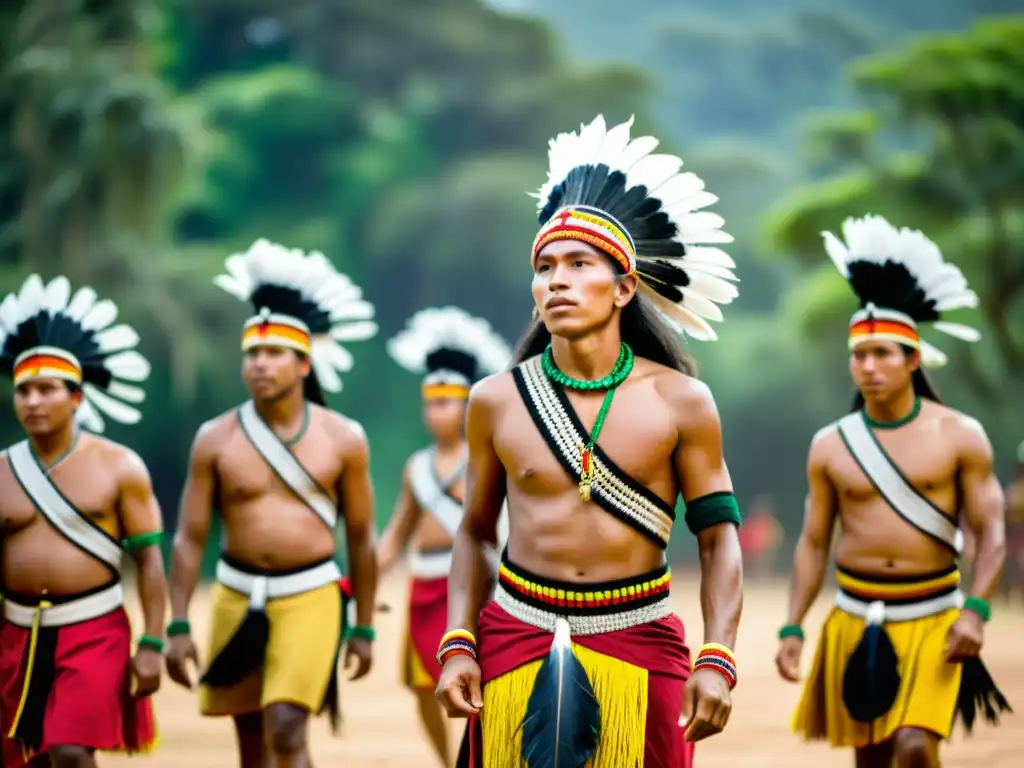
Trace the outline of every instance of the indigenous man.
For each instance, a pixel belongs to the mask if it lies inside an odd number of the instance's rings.
[[[115,324],[117,306],[83,286],[72,297],[68,279],[60,276],[45,285],[37,274],[30,276],[17,295],[8,295],[0,306],[0,368],[14,379],[14,409],[27,438],[0,454],[0,557],[3,599],[0,638],[0,762],[6,768],[25,766],[96,766],[95,751],[146,752],[154,745],[156,733],[150,695],[159,689],[166,590],[161,552],[162,520],[146,468],[135,452],[101,437],[106,418],[133,425],[142,418],[134,406],[146,397],[139,384],[149,376],[149,363],[134,349],[139,337],[129,325]],[[121,566],[125,548],[134,556],[145,628],[132,652],[132,630],[124,606]]]
[[[940,403],[919,365],[945,363],[945,356],[918,336],[922,323],[970,342],[980,337],[974,329],[942,319],[941,313],[978,304],[957,267],[944,262],[938,248],[920,232],[895,228],[879,216],[844,221],[845,242],[825,232],[825,247],[861,304],[849,325],[850,371],[859,391],[853,412],[820,431],[813,440],[808,457],[809,496],[803,529],[796,550],[788,622],[781,630],[777,666],[784,679],[796,681],[804,634],[800,626],[822,583],[836,520],[842,527],[836,555],[839,590],[823,631],[792,727],[806,739],[822,739],[837,747],[854,747],[857,766],[939,766],[939,741],[949,737],[957,713],[970,730],[979,705],[993,721],[1006,705],[978,657],[990,611],[987,601],[997,585],[1004,558],[1003,494],[993,473],[992,449],[980,423]],[[972,582],[965,600],[956,561],[964,538],[958,528],[960,512],[977,541]]]
[[[234,717],[242,766],[309,766],[306,738],[307,715],[327,711],[337,726],[337,660],[343,636],[344,613],[334,527],[343,516],[359,622],[350,632],[345,663],[359,662],[352,680],[370,671],[376,567],[373,537],[373,504],[367,441],[360,425],[326,408],[320,387],[335,392],[342,386],[336,369],[349,371],[353,359],[337,342],[370,338],[376,331],[372,306],[361,297],[361,292],[319,253],[306,255],[259,239],[245,254],[230,256],[215,283],[238,298],[251,301],[256,314],[244,324],[242,376],[252,399],[203,425],[194,439],[173,554],[168,670],[173,681],[192,687],[187,661],[199,664],[190,633],[188,607],[198,579],[213,509],[218,510],[223,532],[222,552],[216,571],[210,634],[200,686],[200,708],[203,715]]]
[[[697,210],[716,200],[675,156],[652,154],[657,139],[628,137],[632,120],[607,130],[601,116],[575,134],[562,134],[551,143],[549,180],[539,193],[541,228],[531,251],[536,317],[518,350],[516,368],[477,383],[468,404],[466,512],[456,539],[449,589],[449,628],[438,651],[443,670],[437,691],[450,715],[477,717],[482,738],[473,730],[467,755],[473,765],[494,768],[564,766],[601,768],[690,766],[694,742],[720,731],[728,719],[736,670],[731,651],[741,610],[741,555],[736,531],[740,518],[723,455],[721,426],[709,389],[697,381],[671,330],[687,330],[699,338],[716,338],[705,318],[722,318],[714,301],[727,302],[736,295],[729,257],[716,248],[697,244],[730,242],[717,215]],[[705,644],[691,666],[681,621],[672,611],[665,553],[680,492],[700,547]],[[507,495],[510,529],[495,595],[479,617],[487,572],[485,545],[495,543],[498,514]]]
[[[512,351],[484,319],[473,317],[457,307],[423,309],[411,317],[406,327],[388,343],[391,357],[406,370],[422,375],[423,418],[433,440],[432,445],[414,453],[405,466],[401,490],[394,513],[377,547],[380,572],[388,571],[404,549],[412,543],[408,566],[412,577],[409,602],[408,632],[403,653],[403,681],[417,696],[420,718],[443,765],[451,766],[446,719],[433,693],[441,673],[435,655],[447,625],[447,587],[454,539],[461,521],[467,449],[464,430],[466,402],[472,385],[482,376],[493,374],[507,365]]]

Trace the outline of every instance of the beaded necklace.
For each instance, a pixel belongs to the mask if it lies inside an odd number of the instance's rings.
[[[606,390],[604,398],[587,443],[581,446],[581,476],[579,486],[580,497],[586,502],[590,501],[594,474],[593,455],[594,448],[604,423],[616,389],[629,375],[633,369],[635,361],[633,350],[623,341],[618,358],[611,372],[600,380],[581,380],[570,377],[558,369],[553,357],[551,344],[546,348],[541,359],[542,369],[549,380],[568,389],[585,392]]]

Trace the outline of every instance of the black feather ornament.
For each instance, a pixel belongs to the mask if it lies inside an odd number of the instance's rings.
[[[558,618],[551,650],[539,669],[527,706],[526,713],[522,726],[522,756],[526,768],[582,768],[596,751],[601,727],[601,712],[595,693],[584,669],[572,651],[569,626],[565,619]]]
[[[884,615],[884,603],[873,603],[869,608],[865,628],[860,641],[849,659],[844,672],[842,694],[844,703],[852,719],[858,722],[869,723],[887,713],[896,701],[901,681],[898,659],[890,638],[883,625]]]
[[[961,684],[958,694],[957,708],[955,715],[961,719],[966,733],[971,734],[979,707],[983,712],[986,720],[993,725],[998,725],[1001,713],[1014,713],[1005,697],[995,684],[980,658],[970,657],[963,661]]]

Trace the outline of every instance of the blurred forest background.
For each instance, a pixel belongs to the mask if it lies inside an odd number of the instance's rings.
[[[816,429],[848,410],[852,394],[843,346],[852,297],[822,251],[821,229],[837,231],[844,216],[875,212],[928,233],[967,274],[983,306],[956,319],[980,325],[985,337],[976,345],[942,339],[952,363],[936,375],[944,398],[981,419],[995,444],[1001,478],[1008,481],[1024,426],[1024,15],[1021,0],[636,0],[68,0],[5,0],[0,15],[0,294],[16,289],[30,272],[63,273],[117,301],[154,366],[141,426],[110,428],[109,436],[137,448],[150,466],[169,526],[173,526],[191,438],[201,422],[243,401],[238,335],[248,309],[211,284],[227,256],[262,236],[295,247],[321,250],[376,303],[381,336],[350,346],[357,364],[331,405],[360,419],[369,434],[381,525],[391,512],[403,460],[427,438],[419,420],[418,381],[387,358],[383,344],[416,309],[450,302],[488,317],[512,342],[530,315],[528,248],[537,227],[532,192],[545,180],[547,139],[603,113],[610,122],[637,116],[636,130],[655,134],[719,195],[742,282],[715,344],[691,344],[723,414],[727,456],[742,503],[767,493],[792,542],[802,513],[806,445]],[[0,444],[21,437],[8,410],[0,423]],[[692,553],[692,539],[680,530],[672,546],[677,558]]]

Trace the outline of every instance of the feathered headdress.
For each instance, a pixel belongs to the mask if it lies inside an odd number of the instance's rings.
[[[534,263],[545,245],[564,238],[586,242],[612,257],[626,274],[637,273],[641,287],[677,332],[684,332],[703,341],[718,338],[707,320],[722,321],[719,305],[731,302],[738,294],[733,260],[716,245],[734,241],[732,237],[720,229],[724,222],[720,215],[702,210],[719,199],[704,189],[704,182],[693,173],[679,173],[684,161],[669,154],[652,154],[659,142],[651,136],[629,138],[633,119],[607,130],[602,115],[576,133],[562,133],[550,141],[548,180],[537,194],[541,228],[533,244],[532,256]]]
[[[281,346],[291,348],[310,357],[312,373],[326,391],[336,392],[342,390],[342,381],[338,373],[352,370],[353,356],[339,343],[373,338],[377,331],[373,306],[362,297],[362,291],[345,275],[338,272],[322,253],[289,249],[261,238],[244,253],[231,255],[225,262],[226,274],[215,276],[214,283],[240,300],[251,302],[256,314],[244,324],[242,339],[243,352],[255,346]]]
[[[425,398],[450,397],[467,397],[471,386],[479,379],[498,371],[507,365],[512,353],[505,341],[495,332],[486,320],[473,316],[454,306],[421,310],[410,318],[405,328],[388,342],[388,352],[397,363],[411,372],[425,374],[422,385]]]
[[[33,379],[47,378],[60,379],[81,387],[83,398],[75,417],[85,427],[100,434],[105,428],[104,415],[120,423],[134,424],[140,421],[142,413],[134,406],[144,402],[145,392],[138,384],[146,380],[150,372],[150,364],[135,348],[140,340],[136,331],[126,324],[113,325],[119,312],[117,306],[108,299],[99,300],[93,288],[81,287],[72,296],[70,282],[65,276],[58,276],[45,285],[39,275],[34,274],[26,279],[18,294],[8,294],[0,306],[0,368],[13,379],[15,386]]]
[[[969,342],[979,341],[980,333],[972,327],[942,320],[942,312],[962,308],[975,308],[979,300],[956,265],[945,262],[937,246],[920,231],[895,227],[880,216],[870,215],[862,218],[847,218],[842,225],[845,243],[830,232],[822,232],[827,253],[858,297],[861,309],[854,314],[849,325],[849,349],[866,340],[888,340],[919,349],[923,366],[936,367],[947,363],[946,355],[919,337],[919,324],[928,323],[936,330]]]

